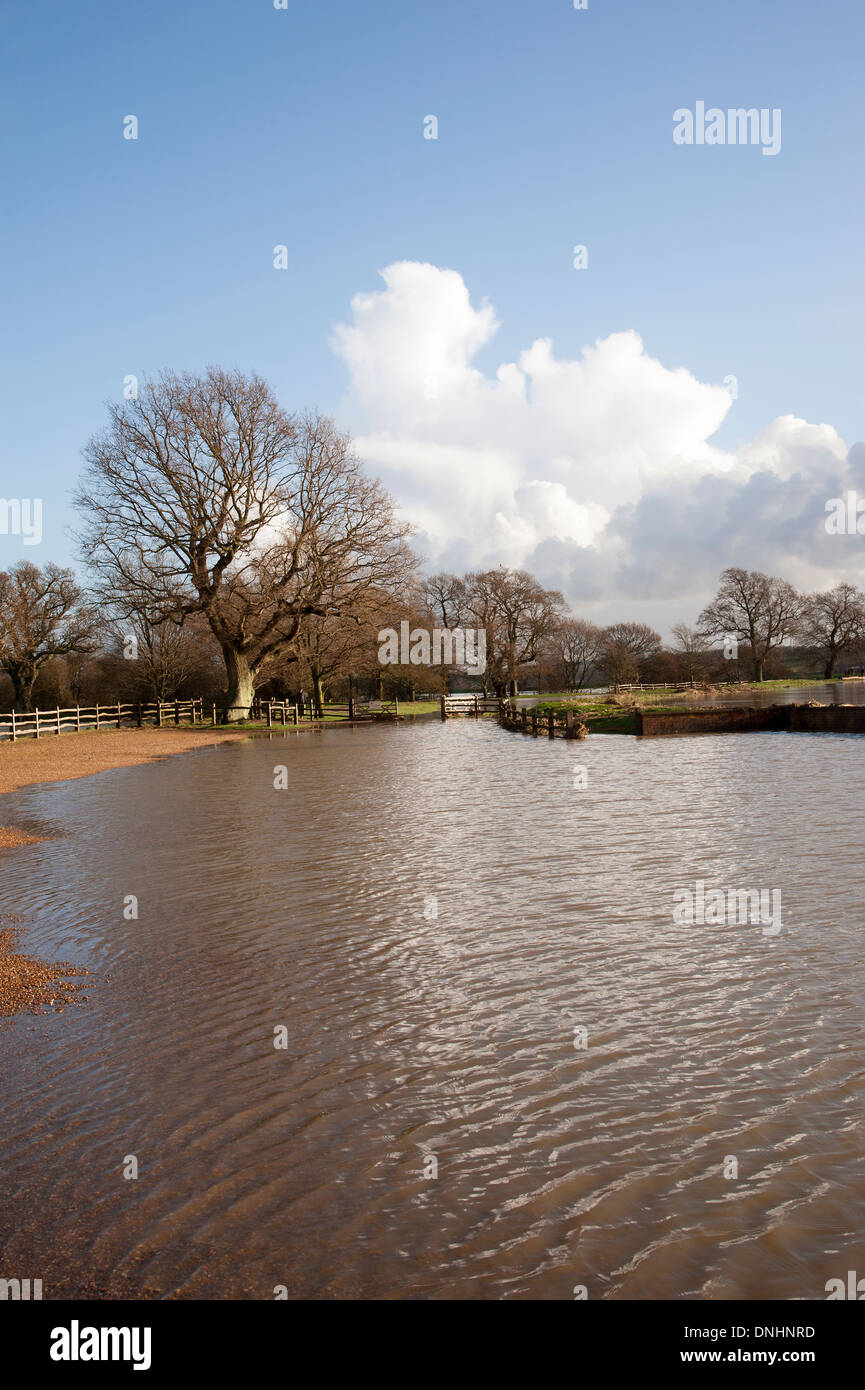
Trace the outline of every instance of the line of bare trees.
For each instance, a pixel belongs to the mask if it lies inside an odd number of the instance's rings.
[[[784,673],[796,656],[804,674],[835,675],[843,658],[860,666],[865,660],[865,593],[845,581],[824,593],[800,594],[785,580],[734,567],[723,570],[715,599],[703,609],[695,626],[679,622],[672,628],[673,644],[665,646],[660,635],[643,622],[619,622],[604,628],[566,612],[561,594],[543,589],[529,573],[500,570],[461,577],[442,573],[424,582],[427,607],[450,625],[474,622],[486,628],[491,679],[498,688],[515,692],[517,679],[533,671],[551,688],[577,690],[601,681],[611,684],[656,680],[697,683],[713,680],[763,679]]]
[[[192,692],[218,696],[228,722],[243,717],[256,691],[277,696],[306,690],[319,708],[327,696],[443,689],[452,677],[465,684],[465,671],[413,666],[383,668],[378,661],[378,632],[405,621],[413,628],[475,628],[486,635],[487,666],[478,681],[487,692],[516,693],[521,680],[573,691],[591,684],[650,680],[765,679],[797,641],[829,677],[844,659],[861,664],[865,647],[865,594],[846,582],[825,593],[801,595],[785,580],[731,567],[722,573],[718,593],[693,626],[677,623],[670,647],[645,623],[621,622],[603,628],[570,613],[560,592],[547,589],[529,572],[505,568],[423,578],[409,543],[410,530],[379,483],[365,474],[348,438],[326,416],[287,413],[261,378],[211,368],[202,377],[168,372],[145,384],[136,399],[110,405],[108,425],[85,446],[85,471],[75,499],[82,518],[78,541],[89,579],[86,591],[69,569],[23,561],[0,573],[0,661],[15,708],[112,698],[176,698]]]

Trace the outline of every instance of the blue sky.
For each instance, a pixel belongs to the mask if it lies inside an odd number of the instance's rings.
[[[712,7],[689,0],[593,0],[579,13],[569,0],[290,0],[284,12],[267,0],[184,0],[4,4],[0,12],[2,165],[2,493],[45,499],[45,534],[38,553],[0,536],[3,558],[71,559],[69,500],[84,440],[104,420],[104,399],[121,394],[124,375],[217,363],[261,371],[289,408],[312,404],[355,424],[346,367],[330,347],[335,324],[349,321],[352,296],[383,289],[378,271],[401,260],[457,271],[477,309],[488,300],[501,326],[472,364],[492,377],[539,338],[552,338],[556,357],[573,360],[598,338],[633,329],[651,357],[714,385],[735,374],[739,394],[711,443],[731,451],[785,414],[832,426],[850,445],[862,436],[863,12],[844,0],[733,0]],[[751,147],[676,147],[671,139],[674,109],[706,105],[782,108],[784,143],[774,159]],[[572,246],[589,246],[589,270],[573,270]],[[121,138],[128,113],[140,119],[139,140]],[[273,270],[273,246],[289,249],[289,270]],[[439,140],[422,139],[426,114],[439,118]]]

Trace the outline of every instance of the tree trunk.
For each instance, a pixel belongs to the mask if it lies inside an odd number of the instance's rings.
[[[761,684],[763,680],[763,658],[754,658],[754,681]]]
[[[228,691],[226,697],[226,706],[223,717],[223,722],[228,723],[237,722],[248,718],[254,695],[254,673],[244,655],[230,648],[223,647],[223,653],[228,679]]]
[[[312,671],[313,685],[313,701],[315,708],[316,717],[320,719],[324,716],[324,693],[321,675],[313,667]]]
[[[837,659],[837,652],[830,652],[826,663],[824,675],[826,679],[831,679],[834,675],[835,667]]]
[[[16,713],[31,713],[33,709],[32,694],[37,672],[25,668],[8,672],[13,684],[13,707]]]

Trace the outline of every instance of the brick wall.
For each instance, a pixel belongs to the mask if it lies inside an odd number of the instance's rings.
[[[865,706],[823,706],[815,708],[804,705],[773,705],[764,707],[731,706],[724,708],[679,711],[672,713],[655,712],[645,709],[636,711],[636,731],[638,735],[649,736],[676,734],[779,730],[842,732],[865,732]]]

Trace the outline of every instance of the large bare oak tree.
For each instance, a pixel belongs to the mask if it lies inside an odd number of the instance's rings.
[[[269,658],[293,654],[305,618],[345,613],[369,589],[397,586],[414,561],[405,541],[410,528],[396,519],[390,499],[378,482],[365,475],[348,439],[326,416],[287,414],[262,378],[210,367],[203,376],[165,372],[143,386],[137,399],[109,405],[110,424],[85,446],[86,471],[76,499],[86,520],[80,538],[84,557],[95,570],[102,593],[122,615],[146,606],[153,622],[181,622],[193,613],[203,613],[222,651],[228,679],[225,718],[230,722],[246,717],[260,669]]]

